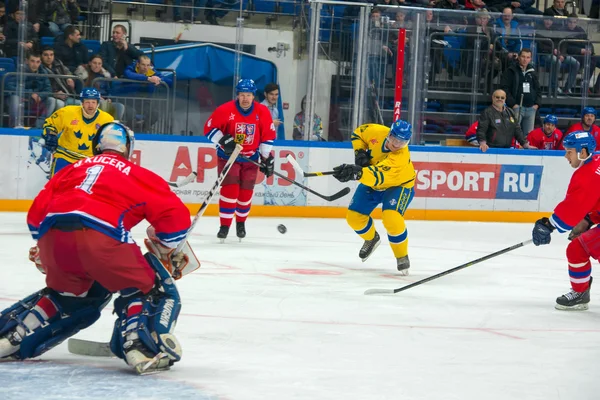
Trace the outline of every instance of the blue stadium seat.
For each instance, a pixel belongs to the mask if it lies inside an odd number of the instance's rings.
[[[467,130],[468,130],[469,126],[465,125],[449,125],[445,127],[447,128],[446,129],[445,133],[448,134],[464,135]]]
[[[447,112],[465,113],[469,113],[472,105],[468,104],[454,103],[449,103],[448,105],[447,103],[445,108]]]
[[[427,101],[426,104],[426,111],[439,112],[442,110],[442,104],[436,101]]]
[[[54,37],[42,37],[41,39],[41,43],[42,47],[45,46],[53,46],[55,39]]]
[[[424,132],[427,133],[444,133],[444,129],[442,126],[435,124],[429,124],[429,123],[424,126]]]
[[[540,107],[539,110],[540,117],[544,117],[548,114],[552,114],[553,113],[553,109],[548,107]]]
[[[579,109],[571,108],[556,108],[554,113],[557,117],[572,118],[576,117],[580,115],[580,111]]]
[[[82,39],[81,42],[88,48],[88,52],[89,56],[99,53],[100,48],[101,46],[101,42],[97,40],[88,40]]]
[[[16,72],[16,66],[14,60],[11,58],[0,58],[0,77],[4,76],[7,73],[12,72]]]
[[[266,13],[274,13],[275,11],[276,5],[276,1],[272,0],[255,0],[253,1],[254,5],[254,11]]]

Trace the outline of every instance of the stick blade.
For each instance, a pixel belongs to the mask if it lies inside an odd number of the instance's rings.
[[[106,342],[98,342],[79,339],[74,338],[70,338],[68,341],[68,351],[73,354],[85,356],[100,357],[115,357],[115,356],[110,349],[110,344]]]
[[[395,293],[393,289],[369,289],[364,292],[364,295],[378,295],[389,294],[393,294]]]
[[[328,201],[334,201],[346,195],[351,191],[350,187],[345,187],[345,188],[334,194],[330,196],[326,196],[325,199]]]
[[[305,176],[306,175],[299,164],[291,154],[288,154],[286,158],[287,158],[288,162],[291,164],[298,174]]]

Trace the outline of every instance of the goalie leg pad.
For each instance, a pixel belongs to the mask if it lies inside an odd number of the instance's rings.
[[[121,297],[115,301],[115,310],[119,317],[116,323],[111,342],[111,349],[115,355],[126,360],[129,364],[137,369],[140,363],[150,363],[156,358],[159,362],[163,356],[168,362],[168,366],[181,359],[182,349],[177,339],[173,333],[181,307],[180,298],[172,277],[162,263],[153,254],[147,253],[145,257],[158,276],[156,286],[149,294],[141,296],[133,296],[127,299]],[[163,370],[163,365],[158,367]]]
[[[9,356],[21,360],[37,357],[61,343],[61,342],[93,324],[100,316],[100,312],[110,300],[112,294],[98,284],[94,284],[86,297],[69,297],[47,288],[33,294],[4,311],[0,315],[0,348],[4,349],[4,354],[0,354],[0,358]],[[6,354],[7,349],[13,350],[10,354]]]

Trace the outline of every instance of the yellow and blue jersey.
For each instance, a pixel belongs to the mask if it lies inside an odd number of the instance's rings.
[[[360,126],[352,133],[351,139],[354,151],[361,149],[368,151],[372,157],[370,166],[364,167],[362,176],[359,182],[376,190],[384,190],[393,187],[401,186],[409,189],[414,187],[416,177],[416,173],[410,158],[410,152],[407,146],[397,151],[392,152],[385,147],[386,139],[388,135],[390,128],[386,126],[377,124],[365,124]]]
[[[92,118],[88,119],[83,115],[83,111],[81,105],[70,105],[59,109],[47,118],[43,127],[44,132],[48,129],[56,132],[59,136],[58,142],[59,148],[54,154],[54,159],[61,159],[69,163],[73,163],[79,160],[79,158],[65,152],[59,147],[84,155],[88,157],[93,155],[92,150],[92,140],[101,126],[106,123],[114,121],[114,118],[109,114],[99,109]]]

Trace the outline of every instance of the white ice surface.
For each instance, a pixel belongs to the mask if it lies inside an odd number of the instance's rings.
[[[230,399],[388,399],[417,400],[599,399],[600,327],[600,304],[593,293],[589,312],[566,312],[553,309],[555,298],[569,289],[564,252],[567,240],[555,234],[551,245],[538,248],[531,245],[395,295],[364,296],[367,288],[397,288],[530,238],[531,224],[454,223],[409,221],[411,275],[405,278],[395,275],[395,262],[380,221],[375,222],[384,242],[365,264],[356,256],[362,242],[340,219],[308,219],[250,218],[247,223],[248,237],[240,244],[233,231],[226,244],[217,243],[218,219],[204,216],[191,240],[203,268],[178,282],[183,306],[176,332],[184,350],[183,360],[167,373],[142,377],[133,376],[122,360],[82,357],[69,354],[64,343],[40,357],[43,361],[0,363],[0,399]],[[28,249],[33,243],[27,231],[24,214],[0,212],[0,310],[44,286],[44,278],[27,259]],[[109,306],[99,321],[76,337],[102,341],[109,340],[114,320]],[[275,227],[284,222],[289,232],[282,236]],[[145,225],[133,230],[140,244]]]

